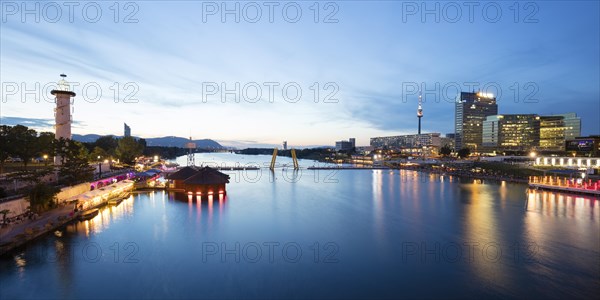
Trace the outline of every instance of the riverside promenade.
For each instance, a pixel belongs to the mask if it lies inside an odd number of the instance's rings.
[[[75,219],[79,215],[74,213],[73,214],[74,205],[64,205],[43,213],[35,219],[3,228],[0,228],[0,255],[2,255],[13,249],[22,245],[46,233],[54,230]]]
[[[80,214],[84,211],[105,205],[111,199],[123,197],[131,192],[134,188],[134,182],[129,180],[125,180],[101,188],[76,195],[66,200],[63,205],[43,213],[33,220],[27,220],[23,223],[17,224],[4,228],[0,228],[0,255],[4,255],[13,249],[37,238],[45,234],[52,232],[70,222],[78,218]],[[83,210],[74,213],[75,205],[83,206]]]

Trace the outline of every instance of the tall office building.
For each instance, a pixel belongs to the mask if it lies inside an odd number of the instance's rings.
[[[125,122],[124,125],[124,136],[126,137],[130,137],[131,135],[131,129]]]
[[[335,142],[335,147],[336,151],[346,151],[351,150],[355,148],[355,138],[350,138],[348,141],[344,140]]]
[[[564,149],[565,141],[565,133],[566,127],[564,121],[564,116],[540,116],[540,144],[539,149],[543,151],[561,151]]]
[[[455,149],[458,150],[466,146],[476,152],[482,147],[482,135],[483,123],[487,116],[497,115],[498,110],[495,97],[493,95],[480,92],[476,93],[465,92],[461,92],[456,100],[455,109]]]
[[[565,140],[569,140],[574,139],[580,136],[581,136],[581,118],[576,115],[576,113],[567,113],[565,114],[561,114],[551,115],[554,116],[561,116],[564,118],[565,134]]]
[[[486,117],[482,127],[482,146],[485,151],[527,151],[537,149],[540,142],[540,116],[533,114],[509,114],[507,115],[495,115]]]

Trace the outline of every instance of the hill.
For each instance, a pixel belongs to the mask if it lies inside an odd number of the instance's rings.
[[[171,136],[166,137],[150,138],[145,138],[147,146],[177,147],[183,148],[188,141],[189,143],[189,139],[181,137]],[[217,142],[211,139],[200,139],[195,141],[197,148],[208,149],[224,149],[224,147]],[[73,134],[73,140],[82,142],[91,143],[95,142],[101,135],[94,134],[90,134],[84,135]]]

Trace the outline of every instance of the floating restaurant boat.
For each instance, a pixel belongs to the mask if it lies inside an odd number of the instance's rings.
[[[79,217],[80,220],[87,220],[91,219],[97,215],[98,215],[99,211],[99,209],[92,209],[87,211],[86,211],[82,213]]]
[[[209,197],[215,195],[226,195],[226,185],[229,181],[230,176],[221,172],[216,169],[208,167],[202,167],[200,168],[188,166],[180,169],[166,177],[169,182],[168,190],[180,194],[191,196],[196,195],[197,200],[206,197]]]

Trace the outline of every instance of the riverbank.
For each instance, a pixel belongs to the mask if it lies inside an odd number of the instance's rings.
[[[420,172],[427,173],[442,175],[455,176],[463,178],[477,179],[499,181],[504,181],[514,183],[519,183],[528,184],[528,178],[523,178],[519,177],[502,175],[496,174],[486,174],[484,173],[466,170],[455,170],[443,168],[426,168],[419,166],[394,166],[398,169],[411,170]]]
[[[41,214],[37,219],[15,225],[8,228],[4,228],[0,229],[0,256],[4,255],[12,250],[21,246],[51,232],[52,232],[74,220],[80,215],[73,212],[73,208],[72,205],[66,205]]]
[[[124,180],[99,189],[85,192],[81,194],[70,197],[62,206],[43,213],[36,220],[31,220],[5,228],[0,228],[0,257],[14,249],[22,246],[42,236],[55,231],[59,228],[73,221],[77,220],[82,213],[88,210],[103,206],[107,204],[109,200],[116,199],[128,196],[134,190],[134,182],[129,180]],[[76,206],[83,208],[75,212]]]

